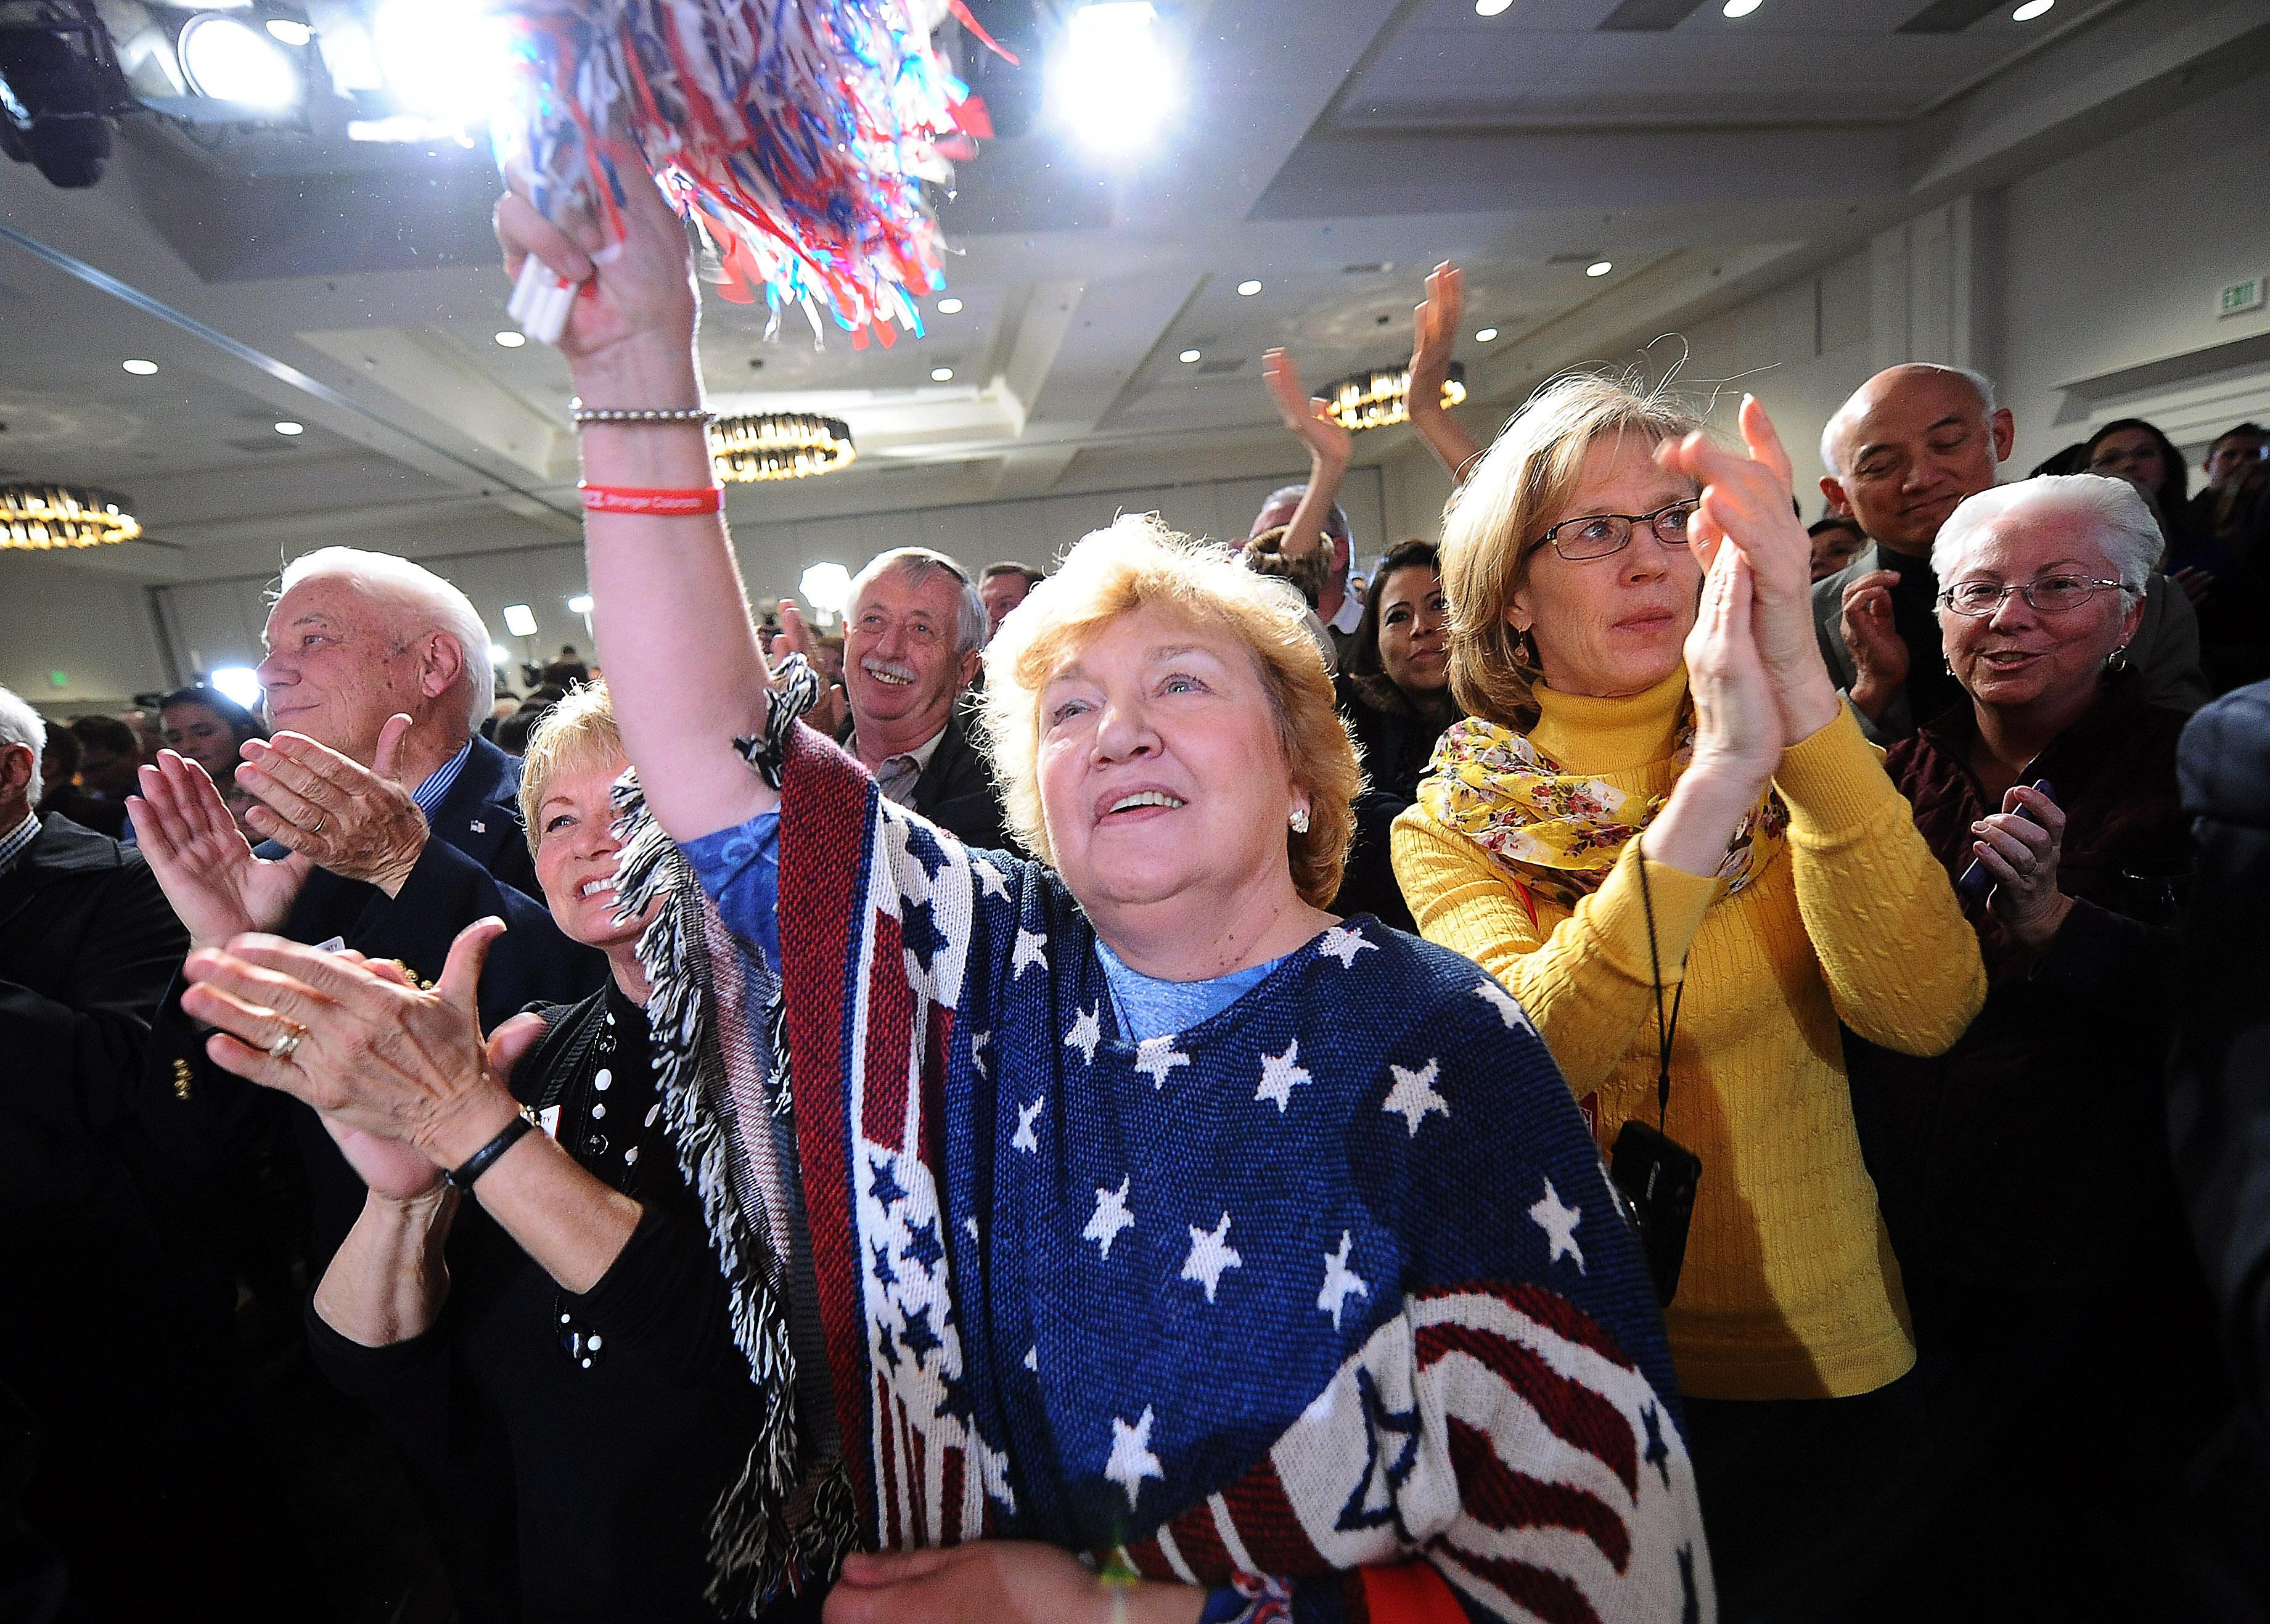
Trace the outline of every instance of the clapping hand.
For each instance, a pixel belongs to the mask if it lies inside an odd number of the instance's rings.
[[[1700,431],[1658,448],[1658,459],[1665,468],[1686,475],[1702,488],[1689,528],[1689,541],[1707,570],[1723,545],[1730,542],[1742,553],[1757,598],[1754,634],[1781,712],[1776,730],[1784,747],[1799,743],[1834,718],[1837,702],[1821,656],[1813,615],[1810,541],[1792,499],[1792,465],[1767,413],[1755,397],[1745,396],[1739,416],[1747,455],[1722,449]]]
[[[1911,663],[1910,649],[1895,625],[1890,593],[1899,578],[1895,571],[1880,569],[1859,575],[1846,584],[1841,599],[1840,628],[1845,645],[1853,660],[1856,674],[1850,693],[1855,706],[1872,718],[1879,717],[1905,684]]]
[[[139,768],[140,794],[128,798],[140,849],[174,911],[189,931],[193,947],[212,947],[244,932],[279,929],[314,864],[302,854],[275,860],[257,858],[204,768],[171,750],[160,750],[156,761]]]
[[[1270,349],[1263,358],[1264,378],[1287,429],[1308,449],[1313,460],[1336,471],[1345,469],[1353,454],[1352,433],[1330,419],[1325,399],[1309,396],[1294,362],[1283,349]]]
[[[1408,412],[1414,421],[1431,414],[1439,414],[1464,309],[1463,271],[1447,260],[1435,267],[1426,280],[1427,299],[1413,310],[1413,346],[1409,366]]]
[[[235,782],[260,803],[247,813],[255,831],[345,878],[375,885],[389,896],[397,895],[424,850],[430,831],[424,813],[401,782],[399,761],[402,742],[412,722],[407,715],[396,715],[383,726],[370,768],[305,736],[288,731],[244,744]]]
[[[1747,786],[1744,807],[1772,776],[1782,750],[1777,698],[1754,632],[1755,590],[1747,557],[1740,548],[1722,548],[1716,554],[1704,582],[1697,619],[1688,637],[1684,651],[1697,714],[1694,769],[1714,769]]]
[[[2057,886],[2066,816],[2052,799],[2034,788],[2020,785],[2007,791],[2002,810],[1972,824],[1973,854],[1996,880],[1987,905],[2021,945],[2036,952],[2046,951],[2074,904]]]

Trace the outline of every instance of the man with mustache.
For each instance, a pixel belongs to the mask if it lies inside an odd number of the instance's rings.
[[[1890,745],[1964,700],[1942,653],[1932,549],[1941,525],[1964,499],[1992,486],[2015,438],[2012,413],[1996,404],[1992,381],[1975,372],[1945,366],[1909,362],[1869,378],[1829,419],[1820,448],[1828,472],[1820,484],[1833,512],[1856,518],[1874,545],[1814,587],[1817,633],[1830,673],[1851,700],[1865,731],[1880,744]],[[2121,657],[2137,669],[2147,703],[2189,712],[2207,699],[2197,617],[2187,598],[2155,570],[2148,579],[2144,617]]]
[[[854,579],[846,619],[842,671],[851,719],[841,742],[872,773],[883,795],[948,830],[974,848],[1003,848],[1008,843],[999,797],[983,756],[970,740],[960,702],[978,674],[989,631],[986,608],[965,571],[952,558],[911,546],[880,553]]]

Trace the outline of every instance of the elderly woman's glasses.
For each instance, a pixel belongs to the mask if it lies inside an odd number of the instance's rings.
[[[1698,501],[1688,498],[1645,515],[1600,514],[1569,519],[1551,528],[1539,539],[1552,545],[1567,562],[1587,561],[1612,555],[1628,546],[1637,525],[1649,525],[1665,545],[1683,545],[1688,542],[1689,522]]]
[[[2105,590],[2121,590],[2120,581],[2058,574],[2029,582],[1999,583],[1982,581],[1962,582],[1940,593],[1939,601],[1955,612],[1970,618],[1985,618],[1993,615],[2010,594],[2016,593],[2036,612],[2057,614],[2077,609]]]

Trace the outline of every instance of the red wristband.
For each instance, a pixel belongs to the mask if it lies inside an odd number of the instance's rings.
[[[579,486],[583,508],[589,511],[671,516],[706,515],[723,511],[722,486],[660,489],[605,486],[584,484]]]

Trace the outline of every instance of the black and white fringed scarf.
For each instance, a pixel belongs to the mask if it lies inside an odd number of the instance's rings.
[[[658,896],[664,903],[642,933],[637,952],[653,990],[648,1007],[664,1120],[689,1184],[696,1191],[729,1292],[731,1331],[764,1399],[762,1425],[739,1479],[720,1500],[710,1519],[711,1600],[730,1616],[755,1616],[772,1599],[830,1579],[857,1537],[857,1516],[840,1457],[800,1469],[797,1363],[790,1331],[789,1260],[797,1229],[793,1134],[779,1131],[791,1109],[783,1011],[777,982],[760,954],[739,952],[675,845],[649,813],[634,769],[617,782],[619,917],[635,918]],[[779,787],[790,729],[819,697],[818,678],[797,658],[777,674],[764,738],[734,742],[765,782]]]

